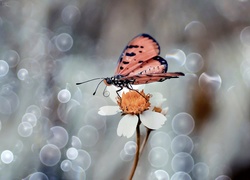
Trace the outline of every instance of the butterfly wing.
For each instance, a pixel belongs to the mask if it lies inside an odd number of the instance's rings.
[[[159,56],[156,56],[143,63],[138,67],[131,72],[130,72],[128,76],[143,74],[148,74],[163,73],[167,72],[168,68],[168,64],[166,60]]]
[[[134,85],[142,84],[146,84],[154,82],[161,82],[167,80],[165,79],[178,78],[179,76],[183,76],[185,75],[181,72],[170,72],[168,73],[161,73],[147,74],[143,74],[133,75],[125,77],[124,76],[124,80],[128,80]]]
[[[132,82],[131,84],[146,84],[154,82],[161,82],[167,80],[165,79],[177,78],[180,76],[184,76],[184,74],[180,72],[173,72],[167,73],[168,68],[168,64],[166,60],[159,56],[156,56],[146,61],[140,65],[137,69],[133,70],[129,75],[122,78],[121,80],[126,80]]]
[[[115,75],[121,75],[126,76],[139,67],[145,62],[156,56],[160,53],[160,49],[159,45],[155,39],[149,35],[147,34],[140,34],[131,40],[125,48],[119,59],[117,67],[115,71]]]

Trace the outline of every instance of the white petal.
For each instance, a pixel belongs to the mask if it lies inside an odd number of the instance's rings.
[[[109,96],[112,101],[116,103],[117,103],[117,100],[116,99],[118,95],[117,96],[116,90],[120,89],[114,86],[109,86],[108,85],[107,90],[110,94]]]
[[[119,106],[104,106],[100,108],[98,112],[98,114],[105,116],[106,115],[113,115],[117,114],[120,110],[119,111]]]
[[[138,121],[138,117],[135,115],[130,115],[128,114],[124,116],[120,121],[118,125],[117,132],[118,136],[123,136],[121,135],[128,137],[126,138],[130,138],[135,132]]]
[[[145,111],[140,115],[140,119],[144,126],[148,127],[150,129],[159,129],[164,124],[167,119],[163,114],[148,110],[146,111]]]
[[[168,112],[169,108],[167,107],[165,108],[163,108],[161,112],[164,116],[166,116]]]
[[[165,97],[164,99],[162,94],[158,92],[153,92],[155,93],[149,93],[153,95],[152,96],[150,99],[151,107],[161,107],[163,102],[166,101]]]
[[[143,84],[139,85],[132,85],[132,88],[136,90],[141,91],[143,88],[144,90],[145,85]]]

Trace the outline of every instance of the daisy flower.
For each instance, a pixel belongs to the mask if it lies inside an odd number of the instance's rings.
[[[118,106],[105,106],[101,107],[98,113],[101,115],[113,115],[121,112],[123,116],[118,125],[117,132],[118,136],[124,136],[128,138],[132,137],[136,130],[137,124],[142,124],[149,129],[154,130],[158,129],[163,126],[163,125],[167,119],[165,115],[167,112],[168,108],[162,109],[161,106],[165,100],[160,93],[153,93],[152,95],[148,94],[145,94],[143,90],[139,92],[134,90],[130,90],[129,92],[123,93],[121,97],[117,97],[117,102]]]

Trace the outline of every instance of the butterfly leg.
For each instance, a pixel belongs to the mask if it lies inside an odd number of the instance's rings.
[[[147,100],[145,96],[144,96],[138,91],[134,89],[133,88],[131,84],[127,84],[127,86],[126,87],[130,90],[137,92],[139,94],[144,98],[146,99],[144,100]]]
[[[121,97],[119,93],[117,93],[123,89],[123,87],[118,87],[121,89],[116,90],[116,92],[119,98],[121,99]]]

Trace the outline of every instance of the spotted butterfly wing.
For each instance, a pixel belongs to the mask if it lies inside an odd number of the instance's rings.
[[[168,68],[168,65],[166,60],[159,56],[160,52],[160,46],[154,38],[147,34],[141,34],[132,39],[125,48],[119,59],[117,67],[115,71],[115,75],[113,77],[101,78],[96,78],[75,84],[79,85],[91,81],[99,79],[103,79],[97,86],[93,94],[95,94],[101,82],[103,81],[107,86],[114,85],[120,88],[120,89],[116,91],[119,96],[118,92],[125,87],[130,88],[129,84],[145,84],[153,82],[161,82],[167,79],[173,78],[177,78],[185,75],[181,72],[167,72]]]
[[[171,78],[178,78],[179,76],[183,76],[185,75],[181,72],[171,72],[167,73],[168,65],[166,60],[159,56],[156,56],[151,59],[146,61],[140,66],[136,69],[131,72],[128,76],[121,78],[121,80],[130,82],[130,84],[135,84],[133,85],[140,84],[146,84],[154,82],[161,82]]]
[[[160,47],[156,40],[149,35],[147,34],[141,34],[132,39],[125,48],[119,59],[117,67],[115,71],[115,75],[121,75],[126,76],[131,73],[136,69],[149,60],[158,55],[159,55],[160,51]]]

